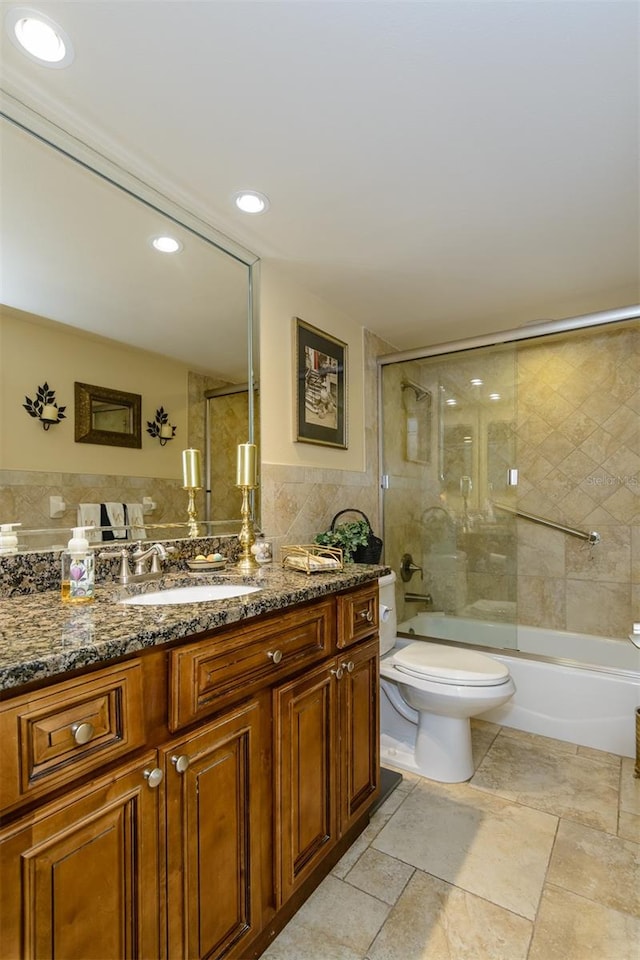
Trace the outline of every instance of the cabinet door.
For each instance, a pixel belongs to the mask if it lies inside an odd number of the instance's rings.
[[[68,960],[100,960],[104,958],[144,958],[159,957],[158,790],[151,787],[156,778],[146,781],[143,773],[155,767],[156,752],[137,762],[120,768],[113,776],[69,793],[64,799],[47,805],[0,831],[0,871],[2,878],[2,907],[0,911],[0,950],[3,957],[45,960],[53,957]]]
[[[358,816],[378,788],[379,774],[379,692],[378,663],[379,642],[376,638],[356,648],[347,649],[338,661],[342,674],[339,684],[340,700],[340,828],[343,834]]]
[[[308,876],[337,840],[338,767],[337,762],[337,692],[336,663],[332,660],[328,664],[308,672],[301,678],[276,688],[274,692],[274,761],[276,792],[276,870],[277,906],[281,905]]]
[[[167,835],[167,914],[169,937],[169,955],[172,960],[242,956],[242,948],[260,929],[261,896],[260,859],[262,817],[269,817],[269,805],[261,803],[262,779],[260,773],[260,703],[252,700],[201,728],[196,733],[176,739],[161,752],[166,773]]]

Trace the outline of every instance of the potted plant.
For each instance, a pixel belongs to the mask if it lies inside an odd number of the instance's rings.
[[[321,545],[338,547],[342,549],[344,562],[354,562],[354,555],[359,547],[367,546],[371,529],[367,520],[356,520],[340,524],[315,536],[315,542]]]

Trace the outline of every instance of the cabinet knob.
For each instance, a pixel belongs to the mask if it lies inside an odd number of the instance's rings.
[[[354,662],[350,660],[351,661],[341,663],[341,668],[345,670],[349,673],[353,672],[355,668],[355,666]]]
[[[83,745],[89,742],[92,738],[94,734],[94,727],[90,722],[74,723],[71,728],[71,730],[76,745]]]
[[[341,680],[343,676],[343,668],[344,667],[340,666],[336,669],[331,669],[331,674],[335,675],[335,676],[337,680]]]
[[[281,650],[276,650],[274,651],[269,651],[268,654],[269,658],[273,661],[274,664],[280,664],[283,655]]]
[[[186,755],[175,755],[171,757],[171,761],[174,765],[176,771],[181,774],[185,772],[188,768],[190,764],[190,758]]]
[[[371,610],[367,609],[366,611],[364,610],[359,613],[359,617],[364,620],[368,622],[373,622],[373,614]]]
[[[153,789],[157,788],[163,780],[163,771],[158,767],[149,770],[145,770],[143,773],[144,778],[146,779],[149,787]]]

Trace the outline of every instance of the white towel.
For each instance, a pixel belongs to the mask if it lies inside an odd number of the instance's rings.
[[[112,528],[114,539],[127,539],[127,531],[125,526],[124,503],[105,502],[105,506],[109,520],[109,524]]]
[[[102,534],[100,530],[94,530],[89,528],[100,527],[100,503],[79,503],[77,513],[77,526],[85,528],[85,534],[86,538],[90,543],[102,541]]]
[[[130,530],[130,539],[135,540],[142,539],[146,539],[146,531],[143,518],[143,507],[142,503],[127,503],[126,505]]]

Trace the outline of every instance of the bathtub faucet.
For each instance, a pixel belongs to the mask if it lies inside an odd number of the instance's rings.
[[[404,596],[405,602],[411,602],[424,603],[429,610],[433,607],[433,599],[430,593],[423,594],[407,592]]]

